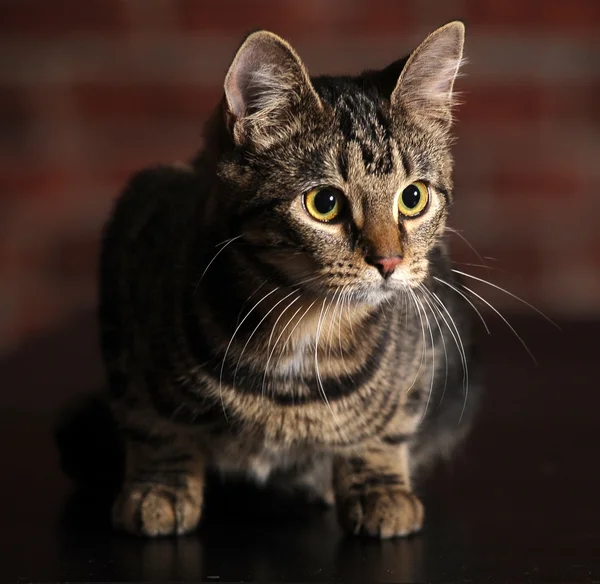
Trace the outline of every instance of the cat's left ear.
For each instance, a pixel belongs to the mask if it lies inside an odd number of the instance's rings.
[[[224,84],[227,125],[236,143],[251,141],[260,146],[267,146],[276,140],[290,134],[300,108],[322,110],[322,105],[311,83],[306,69],[298,56],[288,43],[276,35],[267,31],[259,31],[249,35],[239,49],[227,73]]]
[[[431,33],[416,50],[410,55],[403,68],[391,97],[392,110],[406,108],[409,112],[438,120],[447,124],[451,122],[453,105],[455,104],[454,83],[462,61],[465,32],[465,27],[461,21],[453,21]]]

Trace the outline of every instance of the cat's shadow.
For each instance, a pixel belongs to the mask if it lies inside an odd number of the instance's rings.
[[[222,483],[217,477],[210,477],[207,486],[203,519],[199,529],[189,536],[147,539],[113,533],[109,522],[112,494],[107,491],[79,490],[73,493],[66,503],[62,517],[63,551],[77,564],[84,566],[91,554],[103,556],[104,566],[98,565],[98,576],[106,580],[197,580],[215,576],[228,581],[252,579],[272,581],[287,580],[321,581],[340,577],[346,580],[357,580],[394,565],[412,579],[420,574],[422,569],[423,541],[419,536],[403,540],[381,542],[347,537],[340,530],[333,510],[296,499],[283,497],[274,492],[243,483]]]
[[[205,491],[205,498],[201,531],[208,531],[227,523],[235,523],[238,527],[247,529],[257,525],[295,524],[310,521],[330,510],[324,505],[309,503],[300,497],[282,496],[275,490],[257,487],[244,481],[222,481],[216,476],[208,476]],[[103,532],[111,532],[110,519],[110,508],[117,492],[111,485],[104,485],[96,490],[88,486],[78,488],[67,498],[61,518],[61,524],[64,531],[71,533],[96,531]]]

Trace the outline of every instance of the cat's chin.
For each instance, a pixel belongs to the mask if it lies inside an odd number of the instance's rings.
[[[412,287],[411,285],[403,282],[393,281],[388,281],[378,284],[358,287],[350,290],[347,294],[349,302],[353,304],[363,304],[375,306],[387,301],[390,301],[406,294],[410,294]]]

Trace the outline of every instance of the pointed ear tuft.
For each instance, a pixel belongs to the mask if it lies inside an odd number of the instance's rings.
[[[224,80],[225,97],[230,129],[236,142],[251,139],[265,146],[288,132],[295,119],[295,114],[300,106],[321,109],[320,101],[311,84],[307,71],[299,58],[288,43],[276,35],[267,31],[259,31],[248,36],[239,49]]]
[[[463,59],[465,28],[462,22],[454,21],[434,31],[408,58],[391,97],[392,107],[403,107],[414,114],[430,117],[449,124],[452,119],[452,109],[455,104],[456,95],[453,91],[454,83]]]

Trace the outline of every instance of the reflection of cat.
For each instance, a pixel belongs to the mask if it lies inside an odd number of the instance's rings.
[[[453,83],[462,58],[464,26],[455,21],[434,32],[411,55],[382,70],[353,77],[310,77],[294,50],[278,36],[263,31],[250,34],[240,47],[226,76],[224,101],[207,127],[206,148],[189,166],[153,168],[136,174],[118,201],[102,242],[100,319],[111,406],[126,450],[125,480],[112,512],[115,527],[148,536],[194,530],[201,516],[205,468],[214,468],[337,505],[339,520],[348,531],[381,537],[402,536],[421,529],[424,511],[411,486],[414,473],[438,454],[447,452],[463,432],[473,399],[467,366],[471,349],[463,299],[452,290],[454,278],[441,236],[452,198],[450,136]]]

